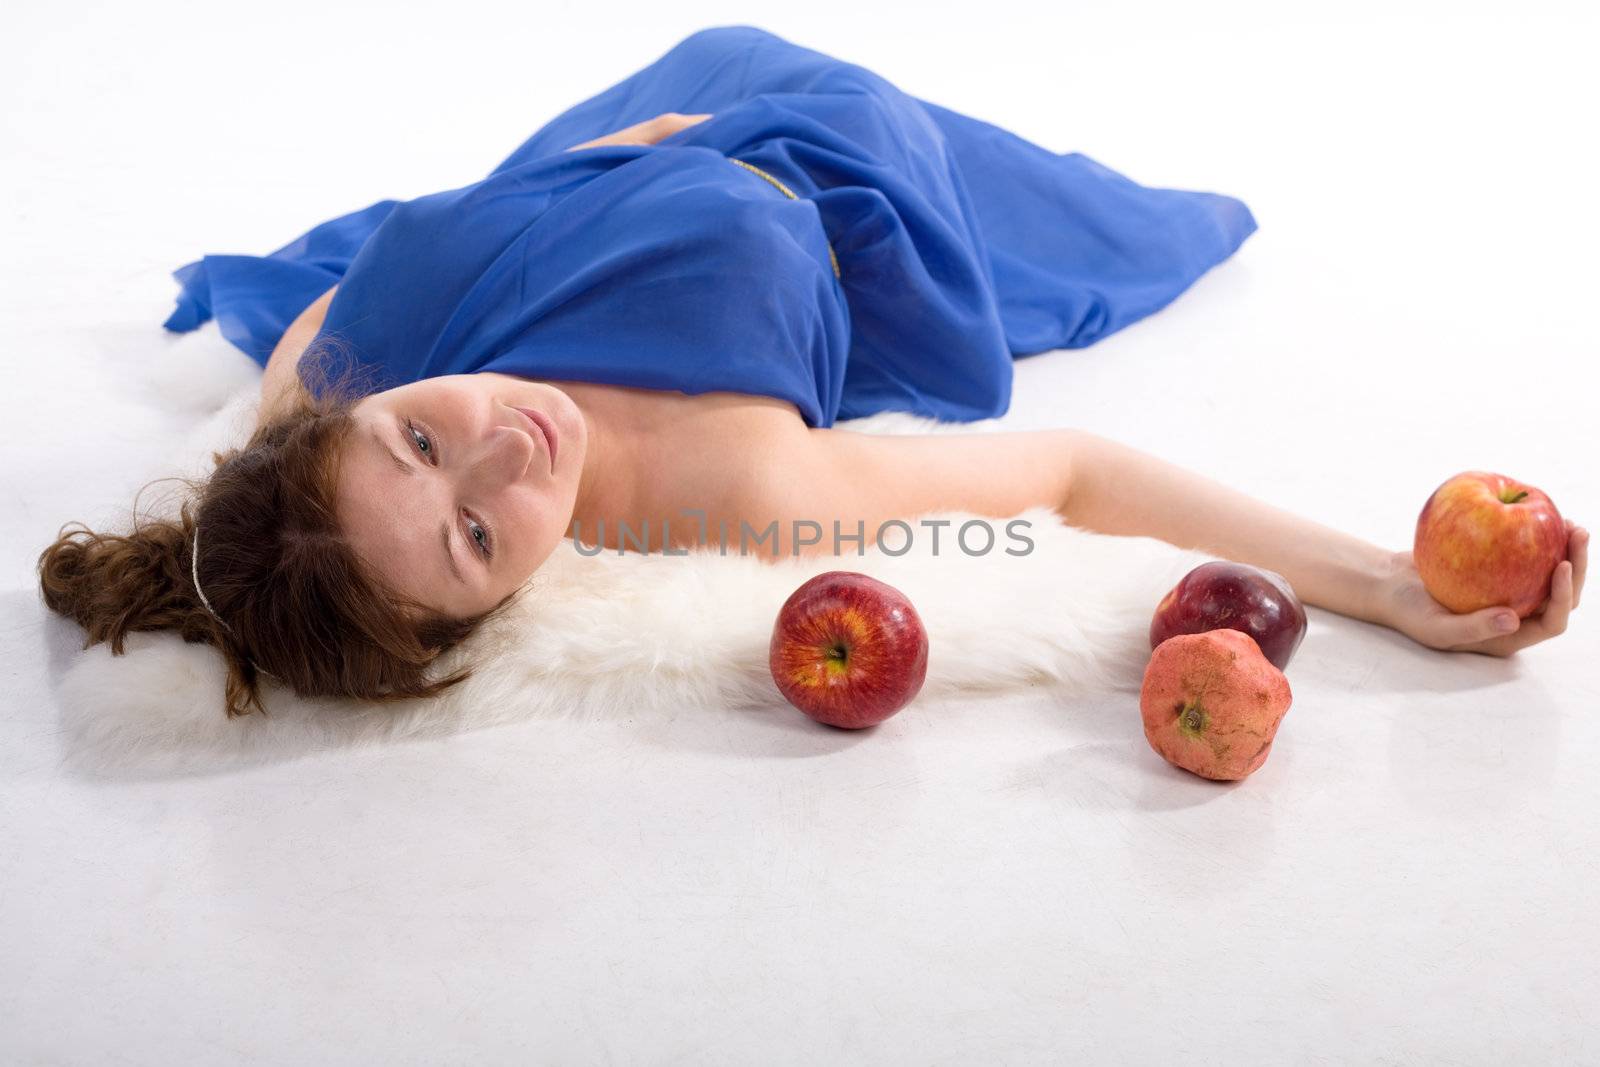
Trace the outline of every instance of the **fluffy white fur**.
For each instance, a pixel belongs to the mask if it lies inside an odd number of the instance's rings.
[[[269,683],[264,697],[269,713],[230,720],[222,712],[224,665],[209,646],[187,645],[172,634],[133,634],[122,658],[99,646],[77,656],[60,683],[67,757],[83,768],[197,773],[227,765],[275,760],[316,749],[453,732],[534,717],[638,717],[690,705],[740,712],[787,708],[767,670],[768,645],[778,608],[805,579],[831,569],[869,573],[906,593],[929,631],[930,655],[924,694],[1002,690],[1044,683],[1137,692],[1149,654],[1147,627],[1158,599],[1190,568],[1213,557],[1146,538],[1110,537],[1071,527],[1043,506],[1024,513],[1035,548],[1027,556],[1006,556],[1005,520],[991,520],[1000,536],[989,555],[967,556],[954,546],[954,530],[973,514],[946,513],[937,556],[928,531],[918,526],[911,550],[896,558],[867,547],[864,554],[771,561],[707,551],[680,557],[609,551],[588,558],[564,544],[540,570],[513,608],[440,664],[446,670],[464,660],[476,666],[471,677],[438,699],[390,705],[305,700]],[[255,384],[231,374],[209,380],[233,395],[188,441],[186,467],[203,472],[210,451],[243,439],[254,419]],[[897,412],[846,423],[853,430],[884,433],[985,432],[1000,428],[999,422],[948,424]],[[208,329],[184,347],[215,360],[220,340]],[[203,410],[207,406],[191,384],[190,396],[174,400]]]

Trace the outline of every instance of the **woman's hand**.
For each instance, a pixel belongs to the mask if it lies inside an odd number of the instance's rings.
[[[666,137],[712,117],[710,114],[685,115],[677,113],[666,113],[611,134],[571,147],[568,151],[604,145],[655,144]]]
[[[1377,591],[1373,605],[1374,620],[1398,630],[1427,647],[1451,651],[1475,652],[1504,657],[1565,632],[1570,613],[1577,608],[1585,580],[1589,532],[1566,519],[1568,536],[1567,557],[1558,564],[1552,576],[1551,593],[1537,613],[1523,620],[1509,633],[1496,629],[1495,620],[1503,615],[1516,616],[1503,606],[1457,615],[1436,601],[1424,588],[1410,550],[1394,554],[1390,570]]]

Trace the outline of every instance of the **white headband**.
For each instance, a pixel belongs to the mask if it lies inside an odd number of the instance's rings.
[[[224,629],[231,633],[232,629],[226,621],[221,618],[212,606],[201,588],[198,575],[199,529],[197,524],[196,526],[192,551],[192,559],[191,574],[196,591],[203,606]]]

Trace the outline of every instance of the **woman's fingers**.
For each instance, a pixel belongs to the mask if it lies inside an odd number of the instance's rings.
[[[1507,655],[1562,634],[1566,631],[1570,613],[1574,605],[1573,564],[1564,559],[1553,572],[1551,591],[1540,613],[1522,620],[1517,631],[1500,639]]]
[[[650,121],[670,133],[702,122],[713,116],[709,113],[701,114],[665,113]]]
[[[1552,579],[1552,592],[1545,610],[1537,619],[1537,628],[1540,632],[1539,640],[1565,633],[1569,615],[1574,603],[1573,564],[1565,559],[1557,567]]]
[[[609,145],[657,144],[662,140],[686,128],[713,117],[712,113],[689,115],[674,113],[664,113],[610,134],[573,146],[566,151]]]
[[[1550,593],[1539,613],[1523,620],[1517,631],[1493,642],[1505,649],[1505,655],[1565,633],[1569,623],[1571,612],[1578,607],[1587,566],[1588,531],[1567,520],[1569,538],[1568,557],[1559,563],[1552,575]]]
[[[1569,557],[1573,570],[1573,597],[1572,608],[1576,609],[1581,601],[1581,596],[1587,570],[1587,550],[1589,542],[1589,533],[1586,529],[1574,526],[1569,539]]]
[[[1474,651],[1497,655],[1507,655],[1518,647],[1518,639],[1524,635],[1526,623],[1510,633],[1501,632],[1495,623],[1501,612],[1493,608],[1471,613],[1456,614],[1440,607],[1435,624],[1440,635],[1437,647],[1453,651]]]

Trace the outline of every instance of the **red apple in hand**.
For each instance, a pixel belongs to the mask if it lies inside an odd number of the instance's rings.
[[[1162,643],[1154,652],[1146,669],[1141,690],[1141,708],[1146,738],[1154,749],[1171,764],[1213,780],[1240,780],[1264,764],[1280,724],[1292,701],[1292,692],[1285,676],[1264,657],[1252,638],[1234,629],[1220,629],[1201,633],[1176,636]]]
[[[858,572],[830,571],[806,581],[786,600],[777,617],[769,646],[769,667],[779,690],[788,701],[815,720],[836,727],[855,729],[875,725],[902,709],[921,689],[927,672],[928,642],[924,626],[909,600],[898,589]]]
[[[1549,497],[1539,489],[1503,475],[1481,471],[1467,471],[1448,479],[1433,492],[1418,516],[1413,549],[1413,563],[1428,594],[1451,611],[1463,615],[1496,605],[1508,606],[1524,619],[1536,612],[1549,596],[1554,569],[1565,558],[1568,538],[1564,520]]]
[[[1289,583],[1275,572],[1231,561],[1212,561],[1194,568],[1162,599],[1155,612],[1148,635],[1153,650],[1175,635],[1198,633],[1225,628],[1237,630],[1251,637],[1270,663],[1280,671],[1284,670],[1306,634],[1307,620],[1305,610]]]

